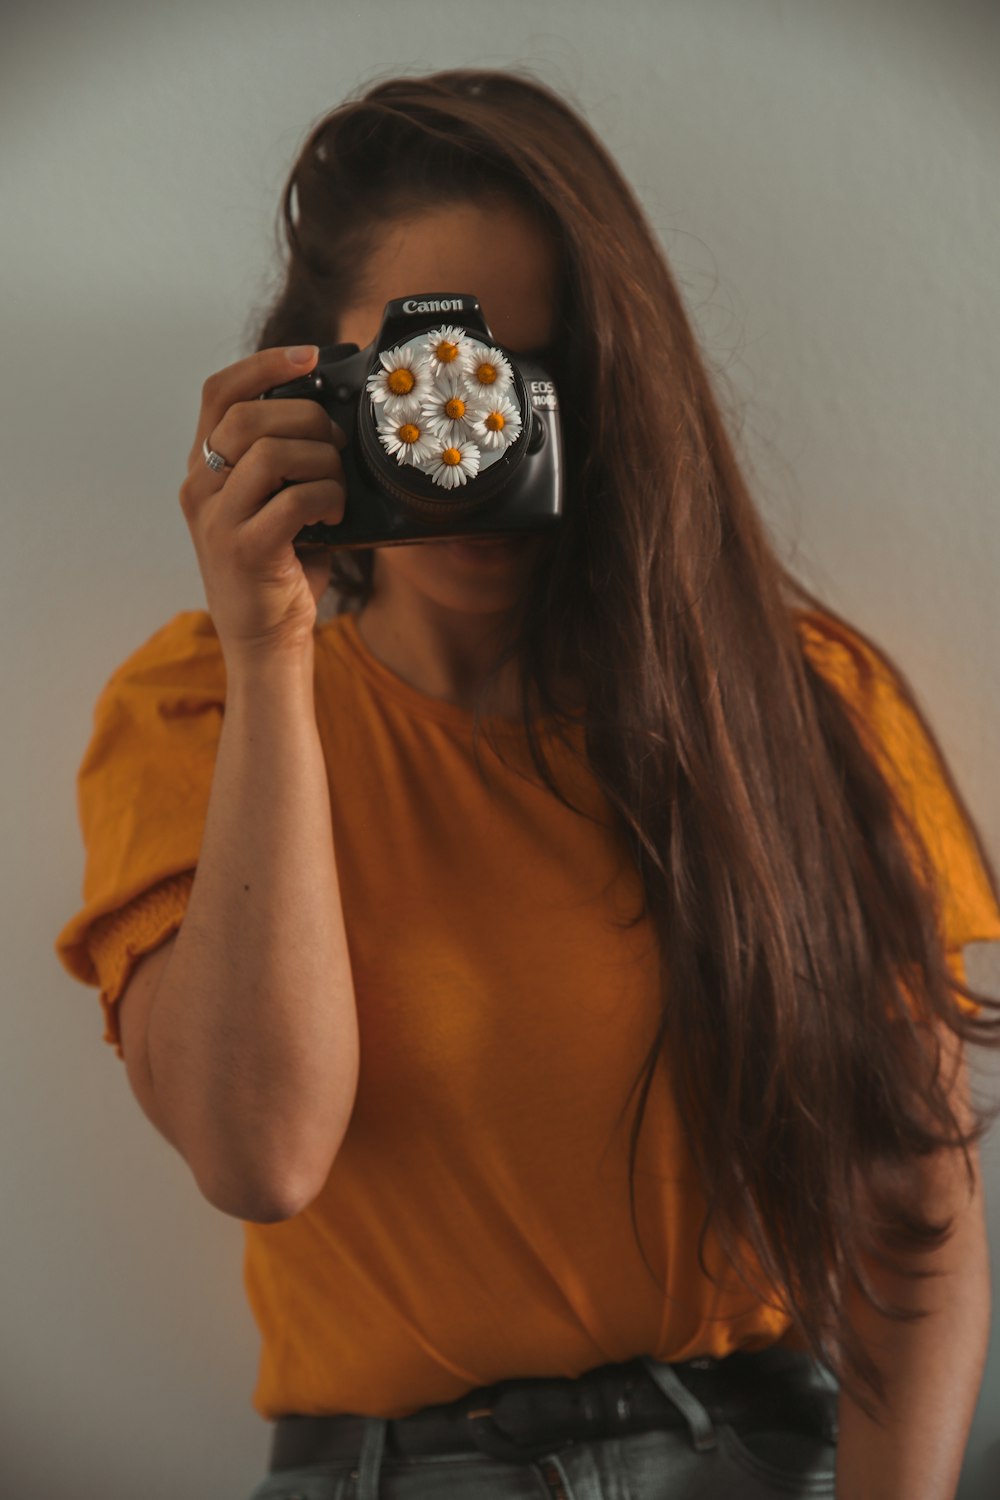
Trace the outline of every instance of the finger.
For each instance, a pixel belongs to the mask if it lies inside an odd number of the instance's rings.
[[[284,542],[290,543],[303,527],[320,523],[336,526],[343,520],[346,503],[346,490],[343,484],[334,480],[327,479],[294,485],[283,490],[239,527],[239,545],[259,556],[274,556]]]
[[[317,443],[333,444],[338,451],[343,445],[343,429],[330,420],[319,403],[300,398],[280,401],[240,401],[228,410],[206,440],[211,450],[225,460],[225,468],[210,465],[202,448],[187,470],[187,489],[195,502],[207,495],[216,495],[244,454],[262,437],[310,438]]]
[[[332,444],[267,435],[258,439],[239,460],[215,502],[215,512],[221,524],[237,527],[271,503],[273,498],[288,487],[320,480],[331,480],[343,486],[344,479],[342,459],[338,450]]]
[[[296,549],[296,554],[304,572],[314,600],[317,604],[331,581],[331,561],[334,549],[327,547],[318,548],[304,547]]]
[[[332,444],[339,450],[346,440],[341,428],[329,418],[324,408],[313,400],[292,398],[261,401],[238,402],[229,408],[209,437],[210,447],[224,454],[230,466],[235,467],[254,442],[265,436],[306,439]]]
[[[227,464],[222,469],[209,467],[203,449],[192,462],[183,487],[187,503],[195,508],[206,496],[218,493],[241,458],[259,437],[268,435],[310,438],[333,445],[338,452],[346,446],[348,438],[342,427],[328,416],[320,403],[307,399],[292,398],[238,403],[227,412],[218,427],[207,439],[209,448],[225,458]]]
[[[335,444],[337,435],[322,409],[318,407],[299,424],[314,432],[318,429],[322,437],[290,438],[282,432],[265,432],[240,454],[231,469],[215,474],[204,465],[197,466],[189,473],[181,488],[181,502],[186,514],[195,516],[207,501],[218,495],[229,525],[239,524],[287,484],[321,478],[344,480],[343,460]]]
[[[189,468],[201,455],[202,441],[217,427],[228,408],[237,402],[254,399],[273,387],[309,373],[318,358],[318,345],[265,348],[210,375],[203,383],[201,407],[197,430],[189,458]]]

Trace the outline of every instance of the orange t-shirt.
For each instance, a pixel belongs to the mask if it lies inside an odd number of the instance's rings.
[[[629,1110],[615,1126],[660,1014],[658,963],[649,919],[626,931],[620,923],[640,906],[639,878],[610,827],[610,810],[594,781],[546,729],[546,747],[566,792],[599,821],[574,815],[538,784],[518,727],[506,730],[516,768],[505,768],[484,739],[480,750],[490,778],[484,786],[471,753],[471,713],[408,686],[366,648],[349,613],[316,627],[315,674],[318,726],[327,762],[337,865],[359,1018],[361,1063],[356,1105],[341,1148],[319,1197],[281,1224],[245,1223],[244,1284],[262,1341],[253,1405],[260,1414],[351,1412],[396,1417],[512,1375],[570,1374],[642,1354],[673,1361],[771,1345],[790,1328],[785,1313],[756,1299],[737,1279],[710,1234],[705,1256],[724,1287],[702,1275],[696,1245],[705,1207],[666,1087],[649,1092],[635,1178],[641,1239],[660,1285],[647,1273],[634,1238],[627,1193]],[[86,861],[82,909],[60,931],[55,950],[69,973],[100,990],[108,1040],[121,1055],[115,1008],[136,959],[179,928],[198,858],[225,699],[225,663],[207,611],[178,613],[120,666],[102,691],[77,786]],[[948,949],[1000,937],[1000,915],[969,834],[932,761],[909,732],[886,678],[875,679],[862,706],[931,827],[945,894]],[[846,650],[824,631],[822,618],[802,612],[799,622],[809,655],[849,693],[863,694]]]

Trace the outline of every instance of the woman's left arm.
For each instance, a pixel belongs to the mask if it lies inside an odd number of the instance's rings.
[[[930,1216],[956,1215],[952,1235],[935,1253],[914,1258],[912,1263],[941,1273],[925,1282],[908,1281],[874,1265],[870,1274],[880,1292],[892,1301],[929,1310],[926,1316],[911,1324],[892,1322],[878,1314],[856,1289],[845,1306],[846,1317],[885,1376],[889,1414],[884,1427],[874,1424],[842,1390],[838,1405],[840,1427],[836,1485],[836,1500],[954,1500],[980,1389],[989,1340],[991,1306],[990,1263],[978,1150],[969,1148],[976,1181],[971,1196],[962,1152],[949,1150],[924,1167],[920,1188]],[[957,1117],[967,1129],[968,1082],[966,1062],[950,1032],[942,1033],[942,1076],[949,1078],[958,1060],[950,1097]]]

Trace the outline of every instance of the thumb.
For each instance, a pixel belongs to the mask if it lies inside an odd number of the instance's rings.
[[[296,550],[296,554],[303,568],[309,587],[314,599],[317,603],[330,582],[330,571],[333,549],[311,547]]]

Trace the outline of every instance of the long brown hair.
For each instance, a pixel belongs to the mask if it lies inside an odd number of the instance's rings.
[[[562,674],[586,684],[585,753],[642,879],[643,910],[657,931],[663,979],[661,1024],[645,1060],[630,1141],[630,1201],[635,1229],[634,1175],[639,1131],[661,1049],[708,1206],[699,1241],[699,1263],[710,1223],[747,1286],[746,1246],[766,1279],[761,1298],[778,1291],[796,1334],[872,1416],[886,1398],[882,1376],[842,1313],[852,1283],[886,1316],[904,1321],[918,1315],[879,1298],[862,1258],[937,1248],[953,1224],[924,1218],[912,1191],[921,1159],[943,1147],[960,1147],[972,1183],[970,1152],[1000,1110],[974,1112],[964,1132],[940,1073],[941,1034],[1000,1047],[1000,1018],[963,1013],[953,992],[1000,1010],[948,970],[933,864],[909,813],[848,703],[804,653],[793,610],[817,610],[868,671],[864,649],[884,665],[935,750],[996,897],[997,876],[904,675],[872,642],[813,595],[777,558],[743,476],[673,277],[638,202],[598,138],[561,98],[524,71],[458,71],[381,81],[323,117],[309,132],[283,192],[279,229],[288,244],[283,284],[270,309],[254,318],[254,347],[334,340],[340,314],[362,287],[365,252],[387,221],[418,208],[502,191],[549,227],[561,258],[562,301],[553,356],[567,430],[567,507],[556,543],[535,575],[499,662],[520,661],[526,738],[543,781],[566,805],[533,727],[529,695],[556,718]],[[373,591],[372,550],[335,552],[330,574],[342,608],[362,607]]]

